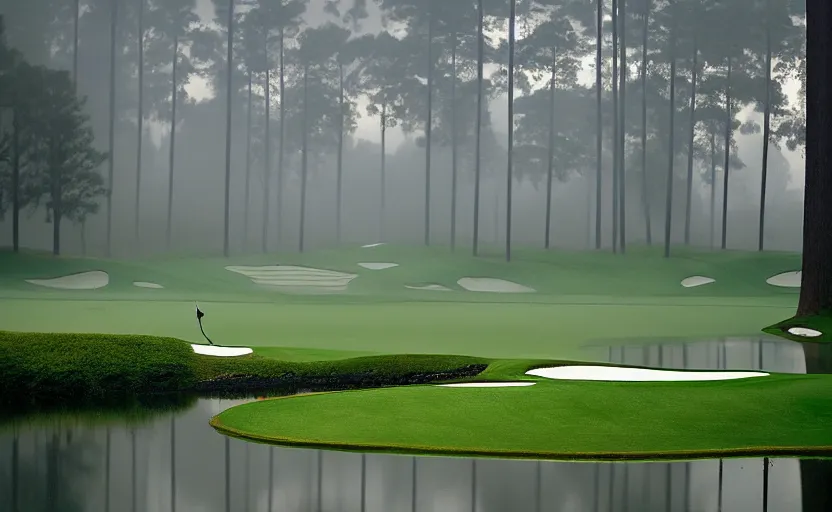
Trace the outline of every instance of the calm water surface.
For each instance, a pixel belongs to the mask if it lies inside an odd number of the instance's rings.
[[[85,427],[67,420],[40,426],[21,424],[0,430],[0,511],[25,512],[171,512],[175,511],[226,512],[353,512],[475,511],[482,512],[678,512],[722,511],[825,512],[832,510],[829,488],[832,484],[832,462],[788,459],[735,459],[666,463],[570,463],[361,454],[272,447],[224,438],[206,424],[212,415],[243,401],[201,400],[189,410],[160,417],[140,426]],[[587,358],[670,368],[731,369],[760,369],[786,373],[829,372],[830,351],[827,347],[803,346],[771,338],[751,339],[727,339],[685,343],[636,342],[587,348]]]

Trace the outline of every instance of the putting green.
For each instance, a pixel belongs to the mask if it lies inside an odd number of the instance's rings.
[[[554,382],[540,379],[535,386],[451,389],[432,386],[421,386],[303,395],[268,400],[234,407],[213,418],[210,423],[221,433],[258,442],[349,450],[563,459],[647,459],[769,455],[798,456],[832,456],[832,396],[827,391],[832,384],[832,375],[772,375],[767,377],[711,382],[620,383],[576,381]]]

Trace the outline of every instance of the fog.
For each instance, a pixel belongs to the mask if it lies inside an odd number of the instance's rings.
[[[183,36],[180,58],[181,90],[177,111],[170,244],[166,235],[170,166],[170,39],[164,33],[158,2],[147,1],[145,21],[143,136],[137,223],[138,0],[120,0],[116,34],[111,256],[135,257],[169,253],[219,254],[223,251],[226,138],[226,3],[182,0],[173,3],[193,11],[197,35]],[[286,35],[286,99],[280,97],[277,56],[271,64],[271,185],[265,197],[265,119],[264,74],[248,63],[256,60],[236,41],[232,88],[229,212],[231,254],[262,251],[265,211],[267,251],[298,251],[300,238],[304,112],[302,68],[295,54],[302,36]],[[424,142],[426,80],[412,61],[427,61],[427,44],[406,47],[409,63],[401,80],[402,120],[387,129],[383,192],[380,121],[366,110],[381,78],[373,75],[370,86],[348,89],[343,152],[342,244],[385,242],[423,244],[425,235],[426,149]],[[456,246],[470,248],[474,234],[476,71],[475,43],[476,16],[457,15],[458,73],[452,102],[448,24],[437,23],[431,54],[435,64],[430,154],[429,227],[431,245],[451,244],[453,158],[449,123],[456,120],[457,165]],[[583,46],[560,60],[554,106],[559,142],[580,139],[567,157],[555,156],[550,242],[554,248],[595,248],[596,198],[594,26],[582,27],[574,18],[570,22]],[[628,20],[628,55],[625,229],[628,244],[646,243],[645,201],[651,206],[652,244],[663,244],[667,196],[667,99],[667,71],[661,61],[667,36],[651,25],[648,42],[656,87],[648,95],[649,149],[645,190],[641,177],[640,21],[635,13]],[[312,61],[309,80],[308,165],[304,235],[304,250],[337,247],[337,154],[338,70],[329,47],[324,58]],[[736,84],[732,157],[727,196],[727,248],[757,249],[763,155],[761,96],[754,87],[765,88],[759,63],[766,44],[762,35]],[[482,131],[479,236],[483,244],[503,244],[506,238],[508,142],[506,78],[499,73],[509,65],[505,31],[508,2],[492,8],[487,18],[486,97]],[[546,221],[546,166],[531,149],[526,157],[520,149],[547,145],[548,112],[536,126],[540,102],[531,103],[535,91],[548,102],[548,74],[518,57],[515,67],[515,154],[512,167],[512,245],[543,247]],[[73,2],[1,0],[7,44],[31,64],[73,71]],[[99,150],[109,151],[110,0],[80,0],[77,86]],[[802,149],[788,149],[780,133],[772,133],[768,154],[765,248],[800,251],[802,222]],[[719,246],[722,217],[724,134],[716,137],[715,216],[711,212],[710,155],[696,150],[694,161],[689,243],[703,247]],[[689,56],[680,42],[677,73],[671,242],[684,243],[689,126]],[[332,22],[352,30],[353,38],[387,29],[402,39],[426,40],[419,20],[380,21],[392,15],[372,2],[359,26],[326,12],[324,2],[315,0],[307,7],[297,32]],[[601,222],[603,247],[613,247],[613,109],[610,101],[611,31],[605,27],[605,82]],[[100,210],[83,225],[66,221],[61,226],[62,254],[108,255],[106,199],[99,197]],[[44,200],[38,206],[26,205],[20,215],[20,244],[23,248],[50,250],[54,239]],[[779,71],[773,75],[773,127],[801,112],[794,73]],[[721,74],[713,48],[703,48],[697,109],[707,110]],[[523,55],[535,23],[541,24],[523,1],[518,6],[516,55]],[[720,26],[690,24],[700,42],[725,36]],[[0,246],[12,245],[12,217],[7,213],[0,224]],[[285,149],[279,176],[279,120],[285,104]],[[695,138],[707,141],[712,119],[699,121]],[[248,2],[239,2],[238,34],[244,33]],[[774,62],[788,58],[785,42],[775,53]],[[3,111],[2,131],[11,133],[10,116]],[[341,3],[338,14],[343,18],[352,4]],[[252,79],[251,112],[248,101],[248,76]],[[362,66],[353,62],[346,66],[348,74]],[[106,181],[109,163],[99,168]]]

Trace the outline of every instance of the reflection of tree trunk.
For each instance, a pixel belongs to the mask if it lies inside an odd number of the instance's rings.
[[[46,511],[53,512],[57,510],[58,496],[58,483],[59,479],[58,468],[59,459],[58,455],[59,445],[59,436],[56,429],[52,434],[52,440],[47,444],[46,495]]]
[[[318,512],[322,512],[323,509],[322,504],[323,463],[323,452],[320,450],[318,450],[317,457],[317,481],[316,479],[317,487],[317,508]]]
[[[244,472],[244,479],[245,483],[244,488],[245,492],[244,497],[244,510],[247,512],[250,510],[250,462],[250,449],[249,451],[250,443],[245,443],[244,459],[245,463]],[[271,485],[272,479],[270,476],[269,481],[270,489]],[[271,503],[269,502],[269,508]]]
[[[231,495],[230,462],[230,440],[229,436],[224,438],[225,446],[225,512],[231,512]]]
[[[135,429],[131,429],[131,486],[132,508],[132,512],[137,512],[137,480],[136,447],[136,433]]]
[[[763,512],[768,512],[768,498],[769,476],[769,469],[770,465],[769,458],[766,456],[763,460],[763,508]]]
[[[536,469],[535,492],[535,512],[540,512],[542,509],[542,463],[538,460],[536,463]]]
[[[478,18],[477,41],[477,108],[475,134],[475,181],[474,202],[473,225],[473,256],[478,256],[479,228],[479,212],[480,196],[481,174],[481,142],[483,98],[483,76],[484,54],[484,40],[483,29],[484,23],[483,0],[477,0],[477,6]]]
[[[412,466],[411,470],[412,482],[411,505],[411,512],[416,512],[417,500],[417,458],[412,456]]]
[[[176,467],[175,463],[176,459],[176,446],[175,427],[176,421],[174,415],[171,419],[171,429],[170,433],[171,445],[171,461],[170,465],[171,489],[171,512],[176,512]]]
[[[110,508],[110,489],[111,477],[110,473],[111,457],[111,432],[109,426],[106,430],[105,453],[105,512],[109,512]]]
[[[12,447],[12,466],[11,483],[12,487],[11,492],[11,500],[12,512],[20,512],[19,505],[19,456],[19,435],[15,426],[15,430]]]
[[[360,495],[361,511],[365,512],[366,508],[366,454],[362,452],[361,459],[361,490]]]
[[[477,461],[475,458],[472,458],[471,471],[471,512],[475,512],[477,505]],[[413,509],[415,510],[415,498],[414,501],[414,505]],[[414,487],[414,496],[415,494],[415,485]]]
[[[267,511],[271,512],[273,508],[273,485],[274,451],[274,447],[269,446],[268,469],[268,481],[267,504]]]
[[[600,463],[594,463],[594,490],[593,494],[594,498],[594,512],[600,512]]]
[[[826,460],[807,460],[800,460],[801,485],[803,508],[803,512],[810,512],[832,510],[832,488],[829,484],[832,480],[832,461]],[[803,347],[807,374],[832,374],[832,345],[826,345],[815,343],[804,343]]]

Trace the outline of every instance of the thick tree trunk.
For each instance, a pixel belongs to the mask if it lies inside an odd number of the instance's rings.
[[[549,125],[549,136],[548,147],[547,170],[546,207],[545,230],[545,239],[544,248],[550,249],[551,223],[552,196],[554,152],[555,138],[555,114],[554,116],[555,102],[556,70],[556,48],[552,47],[552,63],[550,83]]]
[[[722,213],[722,231],[721,248],[726,250],[727,240],[727,216],[728,194],[730,155],[731,142],[733,125],[731,89],[732,60],[729,55],[727,64],[726,87],[726,98],[725,141],[724,178]]]
[[[230,196],[231,174],[231,148],[232,134],[231,130],[232,110],[232,95],[233,74],[234,70],[233,61],[234,21],[234,0],[229,0],[228,7],[228,22],[226,72],[227,70],[226,99],[225,174],[224,193],[224,227],[223,254],[226,258],[230,256]]]
[[[118,0],[111,0],[110,37],[110,55],[109,70],[110,74],[109,93],[109,139],[108,162],[108,182],[107,180],[108,191],[106,200],[107,204],[106,243],[106,257],[111,256],[112,242],[111,238],[112,232],[112,217],[113,219],[112,203],[115,151],[115,102],[116,86],[115,82],[116,44],[116,35],[118,4]]]
[[[766,70],[765,85],[766,89],[765,98],[763,133],[763,149],[761,171],[760,216],[759,214],[759,233],[758,250],[763,252],[764,248],[765,218],[766,196],[769,146],[770,139],[771,89],[772,56],[771,39],[770,12],[770,5],[768,0],[766,2]]]
[[[277,239],[278,247],[280,247],[282,228],[282,197],[284,186],[284,174],[283,170],[284,164],[285,124],[285,36],[283,28],[279,29],[279,51],[280,55],[279,82],[280,111],[279,116],[279,133],[278,135],[279,141],[277,177],[277,185],[278,189],[276,197],[276,203],[275,207],[277,220]]]
[[[245,251],[248,245],[250,209],[249,205],[250,201],[250,183],[251,161],[251,142],[252,120],[252,72],[248,69],[247,100],[246,144],[245,172],[244,213],[243,246]]]
[[[596,178],[596,200],[595,205],[596,209],[595,222],[595,246],[597,250],[601,248],[602,236],[602,165],[603,127],[602,104],[602,54],[603,32],[603,0],[596,0],[596,60],[595,64],[596,78]]]
[[[514,105],[514,64],[515,42],[516,6],[516,0],[510,0],[509,35],[508,94],[508,119],[507,123],[508,139],[507,145],[508,149],[506,204],[506,234],[505,257],[507,262],[511,262],[511,241],[512,219],[512,196],[513,174],[513,151],[514,129],[513,119]]]
[[[690,244],[691,215],[692,203],[693,172],[694,154],[694,144],[696,120],[696,93],[698,69],[698,40],[694,34],[691,79],[691,88],[689,112],[690,113],[689,128],[687,172],[686,191],[686,202],[685,225],[684,241],[686,246]]]
[[[134,217],[134,235],[137,243],[139,239],[140,221],[140,210],[141,188],[143,134],[144,108],[144,30],[145,0],[139,0],[139,11],[138,60],[138,98],[137,121],[137,145],[136,168],[135,212]]]
[[[457,203],[457,137],[456,118],[457,112],[456,99],[457,66],[456,62],[457,42],[457,34],[455,28],[452,32],[451,57],[452,62],[451,85],[451,138],[452,160],[451,213],[450,225],[451,233],[451,251],[455,250],[456,242],[456,225]]]
[[[676,110],[675,97],[676,63],[676,59],[675,55],[676,49],[676,28],[674,25],[671,29],[670,56],[671,63],[670,72],[669,124],[668,137],[668,163],[665,220],[664,257],[669,258],[670,254],[673,196],[674,158],[675,153],[674,142],[675,110]]]
[[[646,242],[648,246],[652,245],[652,234],[650,201],[648,189],[647,166],[647,56],[650,6],[650,0],[645,0],[645,4],[644,21],[642,33],[642,50],[641,83],[642,88],[641,95],[642,124],[641,125],[641,161],[642,183],[642,198],[645,221],[646,237]]]
[[[271,118],[270,71],[267,63],[265,73],[265,119],[264,164],[263,213],[261,232],[261,252],[268,253],[268,222],[269,216],[271,173],[271,134],[270,130]],[[268,59],[268,50],[266,49],[266,59]]]
[[[626,140],[626,86],[627,74],[626,39],[626,0],[619,0],[620,41],[619,45],[620,57],[619,80],[620,109],[619,120],[619,200],[619,221],[620,249],[623,254],[626,250],[626,150],[625,146]]]
[[[484,53],[484,42],[483,27],[484,23],[483,0],[477,0],[478,21],[477,38],[478,38],[477,63],[477,105],[475,143],[475,181],[474,202],[473,225],[473,247],[472,251],[474,256],[478,256],[479,228],[479,215],[481,176],[481,142],[482,120],[483,96],[483,75]]]
[[[425,128],[425,155],[425,191],[424,246],[430,246],[430,189],[431,167],[431,139],[432,115],[433,62],[432,46],[434,17],[433,10],[432,0],[428,7],[429,13],[427,47],[427,108]]]
[[[612,44],[613,48],[612,53],[612,84],[613,126],[612,142],[613,171],[612,206],[612,244],[613,252],[617,252],[618,248],[619,236],[618,232],[619,226],[619,197],[618,190],[620,185],[619,180],[619,133],[620,129],[619,120],[619,83],[618,79],[619,75],[619,37],[618,0],[612,0]]]
[[[301,177],[300,210],[299,233],[299,252],[304,252],[305,232],[305,215],[308,162],[308,77],[309,65],[305,63],[303,71],[303,106],[302,139],[302,154]]]
[[[832,266],[829,261],[832,250],[832,161],[828,142],[832,136],[832,90],[828,86],[832,78],[832,32],[828,29],[832,23],[832,3],[820,0],[808,0],[806,4],[807,22],[807,94],[805,195],[804,204],[803,258],[801,291],[797,314],[803,316],[832,313]]]
[[[172,82],[171,105],[169,159],[168,193],[167,210],[166,239],[166,247],[169,252],[171,246],[173,196],[174,184],[175,154],[176,124],[177,121],[176,116],[178,89],[177,77],[178,55],[178,49],[179,39],[177,33],[174,38],[172,65]]]
[[[338,245],[341,245],[342,231],[342,211],[343,165],[344,106],[344,85],[343,64],[339,62],[339,120],[338,143],[337,155],[336,178],[336,240]]]

